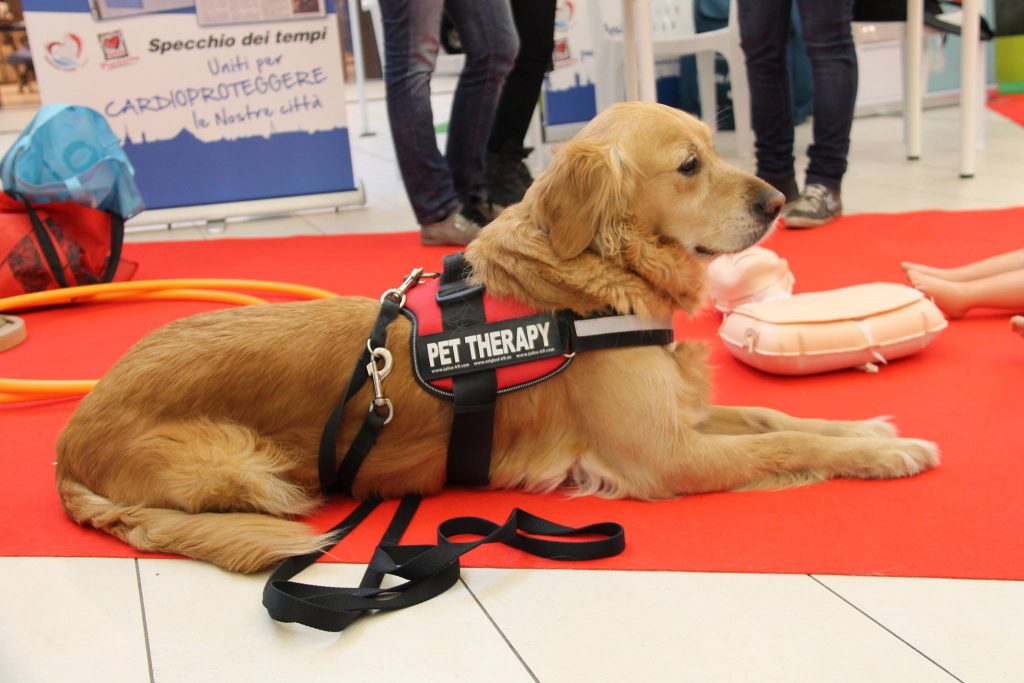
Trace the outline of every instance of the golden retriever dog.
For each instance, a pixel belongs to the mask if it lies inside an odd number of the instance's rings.
[[[305,515],[322,503],[317,462],[320,434],[370,333],[380,302],[367,298],[341,297],[327,300],[248,307],[202,314],[165,325],[134,346],[83,400],[57,443],[57,485],[64,508],[73,521],[105,530],[141,550],[189,555],[233,571],[250,572],[327,545],[328,538],[289,518]],[[682,112],[656,104],[630,103],[609,107],[566,144],[517,205],[509,206],[466,250],[476,280],[498,297],[511,297],[540,311],[572,310],[582,315],[608,309],[650,317],[697,310],[707,264],[716,254],[740,251],[759,241],[773,228],[783,196],[760,180],[721,161],[706,126]],[[888,420],[834,421],[795,418],[767,408],[710,406],[704,345],[683,341],[669,346],[646,346],[580,353],[567,371],[534,387],[500,397],[496,410],[489,486],[544,492],[564,487],[584,493],[649,500],[705,492],[801,485],[837,477],[882,478],[915,475],[938,462],[934,443],[897,437]],[[395,365],[384,386],[396,412],[354,480],[356,497],[438,493],[445,484],[446,452],[453,407],[418,387],[410,368],[409,321],[399,316],[387,336]],[[364,418],[372,394],[368,385],[347,405],[338,442],[340,459]]]

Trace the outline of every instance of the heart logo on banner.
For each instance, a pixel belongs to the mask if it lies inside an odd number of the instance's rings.
[[[67,70],[71,70],[78,66],[78,60],[81,54],[82,43],[78,36],[74,34],[69,33],[64,35],[63,39],[59,42],[55,41],[48,43],[46,47],[47,56],[52,63],[59,68]]]
[[[104,44],[106,48],[113,49],[117,49],[120,45],[120,36],[113,36],[106,39]]]

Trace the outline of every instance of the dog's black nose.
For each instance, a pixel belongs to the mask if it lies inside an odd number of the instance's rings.
[[[785,196],[780,192],[772,188],[769,188],[764,190],[759,194],[755,210],[764,216],[769,220],[774,220],[780,213],[785,203]]]

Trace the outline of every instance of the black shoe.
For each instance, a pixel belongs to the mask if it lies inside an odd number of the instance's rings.
[[[481,227],[485,226],[495,219],[505,207],[489,199],[485,199],[476,197],[471,197],[462,207],[460,211],[461,214]]]
[[[795,177],[791,176],[785,178],[773,178],[761,177],[761,179],[773,186],[777,190],[783,193],[787,204],[796,201],[800,198],[800,192]]]
[[[499,152],[488,151],[486,160],[485,175],[486,186],[489,196],[494,203],[505,206],[520,202],[534,180],[524,162],[533,149],[528,148],[511,148],[507,146]]]

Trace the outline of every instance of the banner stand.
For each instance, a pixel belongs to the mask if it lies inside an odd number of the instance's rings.
[[[365,188],[354,178],[346,110],[340,33],[335,0],[258,0],[235,3],[215,0],[23,0],[24,13],[42,102],[85,105],[103,114],[135,169],[135,179],[147,209],[129,221],[129,227],[193,224],[365,204]]]
[[[366,196],[363,183],[357,179],[355,189],[351,191],[275,198],[224,203],[146,210],[125,223],[127,228],[146,229],[156,229],[181,227],[185,224],[191,225],[221,221],[231,218],[269,217],[293,214],[304,211],[366,205]]]

